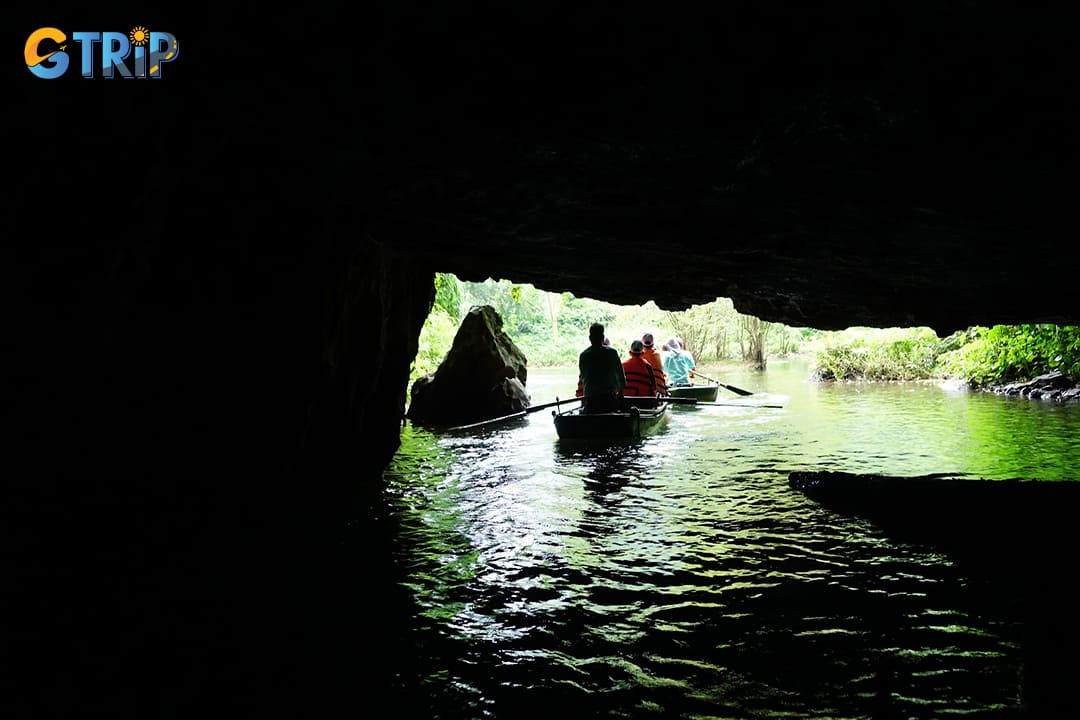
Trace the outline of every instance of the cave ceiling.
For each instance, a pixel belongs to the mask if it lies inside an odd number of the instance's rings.
[[[885,12],[842,3],[814,11],[799,3],[718,4],[687,14],[657,7],[652,13],[614,13],[586,3],[573,12],[464,6],[435,21],[401,8],[390,27],[408,28],[381,45],[381,74],[369,149],[381,175],[376,234],[397,249],[468,280],[500,277],[627,305],[652,299],[668,310],[730,296],[740,311],[793,325],[820,327],[928,325],[942,333],[975,324],[1080,321],[1080,293],[1066,272],[1080,253],[1071,237],[1071,180],[1076,118],[1065,100],[1072,83],[1064,73],[1076,45],[1051,18],[1000,8],[919,3]]]

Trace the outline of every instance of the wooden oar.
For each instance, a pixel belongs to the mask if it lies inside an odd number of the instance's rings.
[[[476,428],[485,425],[497,422],[524,417],[529,414],[548,408],[565,403],[581,401],[584,398],[578,397],[575,397],[567,399],[559,400],[530,407],[515,413],[486,420],[474,423],[446,428],[445,432]]]
[[[740,395],[747,396],[752,395],[755,393],[730,385],[726,384],[711,378],[692,368],[689,372],[706,380],[706,381],[714,383]]]
[[[761,408],[783,408],[783,405],[767,404],[761,404],[757,403],[753,404],[726,402],[718,402],[700,401],[693,398],[687,398],[664,396],[657,398],[661,401],[678,404],[684,404],[708,406],[725,406],[738,407]]]

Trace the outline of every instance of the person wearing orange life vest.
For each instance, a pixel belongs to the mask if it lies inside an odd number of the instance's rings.
[[[641,340],[634,340],[631,344],[629,358],[622,363],[626,383],[623,389],[623,397],[641,397],[656,398],[657,389],[654,367],[643,358],[644,347]]]
[[[649,363],[653,369],[657,387],[656,390],[663,395],[667,395],[667,377],[663,369],[663,361],[661,356],[654,346],[654,336],[650,333],[646,333],[642,336],[643,352],[642,358]]]

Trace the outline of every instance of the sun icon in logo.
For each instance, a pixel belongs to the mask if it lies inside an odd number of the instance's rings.
[[[144,46],[148,44],[149,32],[144,26],[136,26],[129,32],[129,38],[134,46]]]

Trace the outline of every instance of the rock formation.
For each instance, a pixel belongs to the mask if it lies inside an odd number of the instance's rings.
[[[993,388],[993,392],[1004,395],[1025,397],[1035,399],[1056,400],[1061,401],[1080,400],[1080,387],[1077,380],[1057,371],[1053,371],[1025,381],[1007,383]]]
[[[419,379],[413,384],[407,418],[420,425],[442,426],[472,423],[516,412],[529,407],[529,396],[525,388],[527,377],[527,359],[503,330],[503,321],[492,306],[474,307],[466,314],[446,358],[435,372]]]

